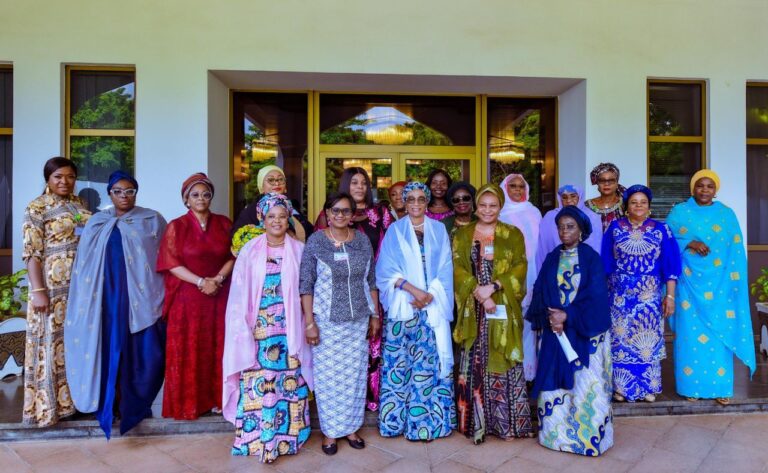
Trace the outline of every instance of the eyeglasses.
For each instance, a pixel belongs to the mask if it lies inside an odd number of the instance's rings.
[[[597,182],[599,184],[615,184],[619,181],[615,178],[610,178],[606,179],[604,178],[602,179],[598,179]]]
[[[407,204],[411,204],[411,205],[416,203],[421,204],[425,204],[427,201],[426,197],[422,196],[416,197],[411,196],[406,198],[405,201]]]
[[[462,202],[471,202],[472,198],[471,195],[465,195],[461,196],[457,196],[452,198],[451,200],[453,204],[458,204]]]
[[[265,215],[265,220],[270,221],[288,221],[288,217],[285,213],[281,213],[276,215],[274,214],[270,214],[266,216]]]
[[[523,189],[523,190],[527,187],[523,184],[508,184],[508,188],[513,189]]]
[[[336,216],[341,215],[345,217],[348,217],[352,215],[352,209],[347,207],[348,208],[344,208],[332,207],[330,210],[333,216]]]
[[[578,225],[573,223],[569,223],[571,224],[558,225],[557,227],[558,231],[563,231],[567,230],[570,231],[574,230],[578,228]]]
[[[110,194],[116,197],[120,197],[124,196],[129,198],[134,197],[137,193],[137,189],[129,188],[130,189],[114,188],[110,190]]]
[[[197,199],[201,198],[204,200],[208,201],[212,199],[213,195],[210,191],[205,191],[201,193],[199,192],[193,192],[189,194],[189,197],[193,199]]]
[[[283,177],[280,177],[276,178],[268,178],[264,180],[270,185],[273,186],[278,185],[282,185],[286,183],[286,179]]]

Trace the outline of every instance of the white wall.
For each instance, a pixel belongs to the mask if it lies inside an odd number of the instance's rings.
[[[137,177],[141,183],[140,204],[158,209],[171,219],[185,211],[178,196],[181,181],[192,172],[207,169],[220,182],[222,170],[213,168],[220,154],[227,156],[218,121],[223,118],[225,89],[209,76],[208,70],[243,70],[584,78],[586,123],[561,123],[561,139],[575,143],[574,149],[561,149],[561,156],[584,161],[584,170],[605,159],[620,164],[624,183],[646,182],[645,87],[647,77],[698,78],[709,80],[709,161],[725,182],[719,196],[734,208],[745,226],[744,86],[747,79],[768,80],[768,48],[764,47],[763,33],[768,4],[765,0],[643,0],[521,0],[517,1],[391,0],[386,2],[230,0],[224,3],[196,0],[133,1],[127,4],[89,0],[63,2],[0,0],[0,61],[13,61],[15,82],[14,124],[14,177],[15,187],[14,229],[19,236],[23,208],[42,188],[41,166],[48,157],[62,153],[62,64],[135,64],[137,71]],[[561,178],[579,178],[561,166]],[[574,104],[568,93],[561,98],[562,104]],[[14,255],[18,265],[20,250],[17,244]]]

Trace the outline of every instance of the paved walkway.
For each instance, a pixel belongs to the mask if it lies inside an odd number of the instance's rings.
[[[9,473],[38,472],[75,473],[108,472],[172,473],[183,472],[280,472],[299,473],[389,471],[399,473],[437,472],[444,473],[481,471],[527,473],[550,471],[585,472],[631,472],[650,473],[671,472],[768,473],[768,414],[721,415],[630,418],[616,418],[615,446],[602,458],[593,459],[549,451],[530,439],[505,442],[492,438],[477,447],[458,434],[427,444],[410,442],[401,438],[381,439],[374,429],[363,429],[362,434],[369,446],[359,452],[339,443],[339,453],[331,458],[320,452],[320,432],[315,432],[299,455],[280,458],[274,465],[262,466],[251,458],[233,457],[229,454],[232,438],[230,434],[118,438],[108,442],[103,439],[80,439],[37,442],[12,442],[0,444],[0,471]]]

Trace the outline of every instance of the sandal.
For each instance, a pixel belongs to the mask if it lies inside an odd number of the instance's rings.
[[[656,398],[657,397],[653,394],[649,394],[644,397],[644,399],[645,401],[651,403],[655,402]]]
[[[717,397],[716,402],[723,406],[726,406],[730,404],[730,398],[718,398]]]
[[[693,397],[686,397],[686,400],[690,402],[696,402],[700,399]]]
[[[613,395],[613,399],[618,402],[625,402],[626,400],[624,396],[618,393],[614,393]]]

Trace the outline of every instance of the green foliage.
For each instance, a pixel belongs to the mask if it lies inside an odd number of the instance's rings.
[[[20,284],[24,281],[24,277],[27,273],[27,270],[21,270],[12,274],[0,276],[0,319],[11,317],[15,316],[20,310],[22,306],[22,302],[28,301],[28,286]]]
[[[111,172],[118,168],[131,172],[134,168],[134,137],[111,137],[73,136],[71,140],[71,158],[79,166],[79,179],[100,182],[105,182]],[[115,90],[106,92],[86,101],[71,118],[71,129],[134,129],[135,123],[134,98],[122,87]]]
[[[763,302],[768,301],[768,268],[761,268],[761,274],[750,286],[750,291],[751,295],[756,297],[758,301]]]

